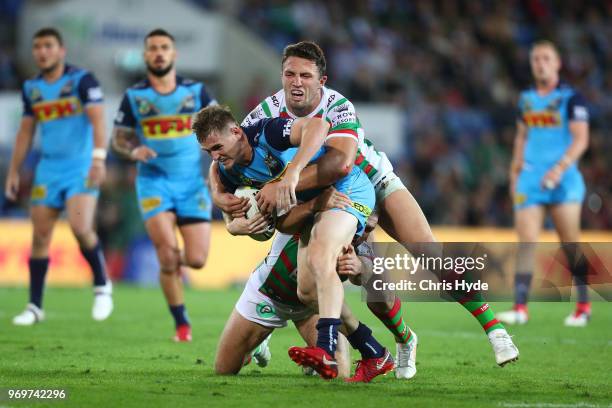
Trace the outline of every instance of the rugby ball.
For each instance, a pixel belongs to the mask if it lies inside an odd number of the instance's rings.
[[[250,219],[260,213],[257,202],[256,196],[259,191],[259,189],[247,186],[243,186],[236,189],[234,195],[240,198],[247,198],[251,205],[246,215],[246,219]],[[268,240],[273,236],[275,232],[275,228],[273,224],[269,225],[265,232],[258,234],[248,234],[253,239],[259,241],[264,241]]]

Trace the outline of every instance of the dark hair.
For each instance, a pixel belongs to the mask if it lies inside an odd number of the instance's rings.
[[[161,36],[168,37],[174,44],[175,40],[174,37],[167,31],[164,29],[160,28],[156,28],[151,31],[145,36],[144,41],[146,44],[147,39],[151,37],[157,36]]]
[[[35,32],[34,36],[33,34],[33,39],[44,37],[51,36],[56,38],[60,46],[63,46],[63,40],[62,36],[59,31],[55,28],[51,27],[44,27]]]
[[[228,106],[216,105],[212,105],[202,109],[193,116],[192,123],[192,129],[196,136],[199,143],[202,143],[211,133],[223,131],[229,123],[237,123]]]
[[[290,57],[297,57],[309,60],[315,63],[319,71],[320,77],[323,77],[326,73],[326,61],[325,56],[321,48],[316,43],[309,41],[303,41],[298,43],[289,45],[284,49],[282,59],[282,65]]]

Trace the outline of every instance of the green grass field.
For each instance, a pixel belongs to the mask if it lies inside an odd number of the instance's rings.
[[[326,407],[330,406],[481,407],[580,407],[611,406],[612,399],[612,304],[595,302],[593,323],[586,329],[563,328],[562,321],[573,305],[556,303],[532,303],[530,325],[510,329],[521,352],[519,363],[501,368],[496,366],[488,341],[475,320],[458,305],[435,303],[404,304],[405,317],[419,336],[418,374],[412,381],[398,381],[390,374],[369,384],[346,384],[339,380],[326,382],[316,377],[304,377],[287,355],[288,346],[299,344],[297,332],[291,327],[277,331],[271,341],[272,361],[266,369],[248,366],[236,377],[219,377],[212,372],[216,342],[240,291],[187,292],[187,303],[194,330],[194,341],[189,344],[176,344],[171,341],[172,323],[159,290],[118,286],[115,292],[115,312],[108,321],[100,323],[90,319],[91,290],[49,288],[45,296],[47,321],[31,328],[14,327],[9,320],[21,310],[26,300],[26,289],[0,288],[0,387],[19,388],[62,388],[68,390],[68,400],[51,402],[18,402],[7,399],[5,388],[0,398],[0,407],[25,406],[117,407],[150,406],[196,407],[291,406]],[[350,293],[348,298],[355,311],[387,346],[394,347],[392,338],[360,302],[358,293]],[[508,305],[494,304],[495,311]]]

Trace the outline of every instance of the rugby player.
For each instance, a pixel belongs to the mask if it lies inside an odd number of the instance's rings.
[[[508,324],[525,324],[528,320],[527,300],[533,273],[535,244],[538,240],[546,214],[550,214],[569,265],[577,292],[577,307],[564,321],[565,325],[582,327],[587,325],[591,315],[591,305],[588,297],[587,264],[577,243],[580,239],[580,225],[581,209],[586,190],[583,178],[578,168],[578,161],[587,148],[589,139],[589,114],[586,102],[576,90],[560,79],[561,58],[557,47],[550,41],[538,41],[532,47],[530,53],[530,63],[535,85],[520,94],[517,129],[510,172],[510,191],[514,201],[515,217],[515,227],[521,244],[517,256],[515,280],[515,303],[513,309],[497,315],[498,319]]]
[[[375,189],[379,224],[394,239],[405,246],[409,251],[415,249],[413,244],[431,243],[435,240],[428,223],[416,201],[393,170],[392,165],[385,153],[377,151],[366,138],[352,103],[341,94],[325,86],[327,80],[325,56],[320,48],[313,42],[301,42],[285,47],[282,59],[282,89],[260,103],[243,121],[244,126],[252,125],[263,119],[275,117],[285,118],[320,117],[329,122],[331,127],[325,143],[327,150],[322,158],[302,171],[296,191],[323,187],[331,184],[352,170],[354,165],[360,168],[368,175]],[[396,377],[410,379],[416,374],[416,359],[417,337],[404,320],[400,298],[394,297],[389,302],[368,302],[368,307],[385,325],[396,338]],[[502,324],[496,319],[492,310],[481,296],[471,297],[461,294],[457,299],[478,321],[491,342],[497,363],[501,365],[518,358],[518,351]],[[213,202],[226,212],[240,215],[245,211],[246,201],[241,200],[224,190],[222,184],[218,183],[212,187]],[[277,204],[279,183],[267,183],[260,192],[258,202],[262,212],[271,211]]]
[[[42,28],[33,35],[32,55],[41,74],[23,84],[23,115],[17,135],[5,185],[5,193],[8,200],[16,200],[20,182],[19,170],[31,146],[37,125],[41,126],[41,159],[37,165],[31,195],[31,219],[33,230],[29,268],[30,274],[29,301],[25,310],[13,319],[13,324],[27,326],[44,320],[43,297],[46,276],[49,264],[49,249],[54,225],[65,208],[68,222],[81,250],[93,273],[94,297],[92,316],[94,320],[106,320],[113,310],[111,282],[107,275],[105,261],[100,242],[94,228],[94,219],[99,188],[105,177],[106,141],[104,125],[103,96],[99,83],[91,72],[65,63],[66,50],[61,34],[54,28]]]
[[[253,126],[240,127],[227,108],[210,107],[199,111],[194,120],[193,128],[203,149],[218,163],[218,171],[220,178],[228,190],[232,191],[239,186],[246,185],[258,188],[272,180],[279,179],[281,202],[280,209],[287,209],[298,202],[295,192],[300,173],[307,164],[324,152],[322,145],[329,129],[329,124],[320,118],[298,119],[267,119],[259,121]],[[342,285],[336,271],[337,256],[352,240],[355,234],[361,235],[374,203],[374,191],[366,176],[359,168],[355,168],[351,173],[333,184],[336,189],[349,195],[352,206],[320,212],[315,216],[313,228],[305,228],[300,235],[298,258],[298,297],[316,299],[320,317],[317,323],[318,336],[316,347],[294,348],[289,350],[291,357],[298,363],[311,366],[325,378],[334,378],[336,374],[334,356],[344,294]],[[302,202],[322,193],[319,189],[303,192],[298,196]],[[309,292],[317,295],[302,296]]]
[[[144,58],[147,69],[147,78],[128,89],[125,93],[115,120],[112,141],[113,149],[123,156],[137,162],[136,188],[140,210],[148,234],[154,245],[160,266],[160,283],[175,325],[175,341],[183,342],[192,340],[191,327],[184,302],[182,269],[186,266],[198,269],[205,265],[208,255],[210,240],[211,201],[201,170],[201,150],[191,130],[191,115],[200,109],[216,102],[202,83],[177,76],[175,68],[177,54],[173,35],[162,29],[155,29],[147,34],[144,41]],[[183,239],[184,249],[180,251],[175,232],[177,226]]]
[[[316,310],[301,303],[297,294],[297,261],[298,235],[284,234],[284,240],[276,240],[268,255],[252,274],[227,323],[219,342],[215,365],[215,370],[221,374],[236,374],[241,368],[244,361],[250,361],[251,353],[260,366],[265,366],[270,356],[267,345],[270,334],[276,328],[285,327],[287,320],[292,320],[308,346],[315,346],[317,337],[316,324],[317,319]],[[375,344],[363,339],[362,333],[370,330],[356,319],[345,304],[342,314],[343,325],[340,330],[347,336],[352,346],[361,352],[362,358],[358,363],[355,376],[346,380],[352,382],[369,382],[374,378],[391,370],[393,366],[393,360],[387,351],[381,358],[371,358],[371,347],[382,347],[374,340]],[[318,212],[350,205],[350,200],[343,194],[330,187],[318,197],[296,207],[283,219],[281,227],[286,231],[290,228],[297,231]],[[259,214],[248,221],[243,217],[231,220],[227,225],[228,231],[235,235],[244,235],[264,232],[267,223],[264,217]],[[338,261],[338,273],[356,275],[360,274],[365,264],[371,266],[371,258],[365,256],[363,261],[352,252],[353,257],[345,256],[343,266]],[[339,346],[336,353],[338,366],[338,376],[342,378],[347,377],[350,371],[350,357],[343,352],[341,345],[345,338],[340,335],[338,339]],[[369,228],[364,235],[373,229]],[[372,251],[363,250],[366,254]],[[360,246],[365,246],[370,244],[364,243]],[[366,366],[367,370],[359,367]]]

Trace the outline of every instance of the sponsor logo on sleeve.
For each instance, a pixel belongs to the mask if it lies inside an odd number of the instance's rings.
[[[91,101],[98,101],[102,99],[103,99],[103,93],[101,88],[99,87],[88,88],[88,100]]]
[[[580,121],[588,120],[589,116],[587,108],[584,106],[574,106],[573,112],[573,116],[575,120],[582,120]]]
[[[284,137],[288,138],[289,137],[291,133],[291,129],[294,121],[293,119],[288,119],[283,128],[283,137],[286,138]]]

